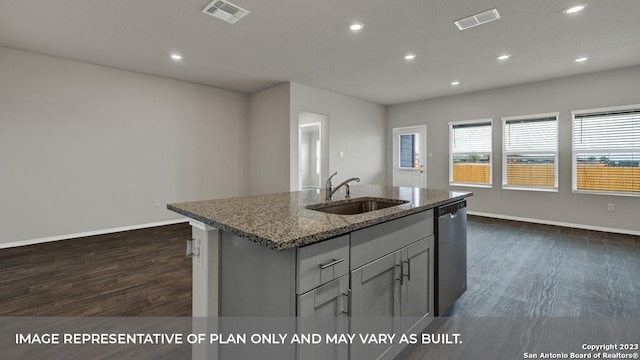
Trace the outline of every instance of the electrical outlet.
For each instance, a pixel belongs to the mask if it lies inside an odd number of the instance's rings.
[[[197,251],[197,256],[194,256],[194,259],[198,267],[202,267],[202,241],[199,239],[195,239],[195,246],[194,251]]]
[[[339,152],[339,157],[342,158],[344,157],[344,152],[340,151],[342,152]]]
[[[608,205],[608,211],[611,212],[615,212],[615,205],[616,204],[610,203]]]
[[[160,207],[160,200],[154,200],[153,203],[154,207]]]

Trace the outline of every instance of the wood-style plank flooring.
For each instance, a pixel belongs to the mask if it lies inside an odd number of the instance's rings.
[[[640,316],[640,237],[629,236],[469,216],[468,247],[468,289],[449,312],[455,316],[505,316],[509,317],[552,316]],[[185,240],[191,237],[187,223],[168,226],[0,250],[0,316],[188,316],[191,312],[191,260],[184,256]]]
[[[192,236],[189,224],[172,225],[13,248],[0,250],[0,316],[189,316],[191,312],[191,259],[185,256],[185,240]]]
[[[552,317],[640,317],[640,237],[479,217],[469,217],[468,227],[468,289],[448,313],[455,316]]]

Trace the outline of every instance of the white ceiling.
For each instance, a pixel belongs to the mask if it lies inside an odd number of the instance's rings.
[[[385,105],[461,93],[640,64],[640,0],[404,0],[400,1],[354,0],[232,0],[252,13],[233,25],[200,13],[210,0],[0,0],[0,45],[143,73],[190,81],[250,93],[284,81],[292,81],[368,100]],[[496,7],[503,19],[461,32],[453,25],[453,21]],[[569,16],[562,10],[577,2],[589,5],[583,12]],[[185,59],[180,63],[171,62],[168,55],[172,50],[182,53]],[[357,34],[347,28],[354,21],[364,22],[365,28]],[[513,55],[509,61],[500,64],[495,58],[505,52]],[[418,55],[414,62],[406,63],[402,57],[409,51]],[[590,58],[586,63],[576,64],[574,58],[585,55]],[[454,79],[462,82],[457,88],[449,85]]]

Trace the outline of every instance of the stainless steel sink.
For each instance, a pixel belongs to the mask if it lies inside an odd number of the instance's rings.
[[[341,215],[351,215],[360,214],[409,203],[409,201],[392,199],[376,198],[357,198],[349,200],[337,202],[331,202],[312,205],[306,207],[306,209]]]

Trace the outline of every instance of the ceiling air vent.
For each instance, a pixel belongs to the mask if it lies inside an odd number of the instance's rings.
[[[249,11],[227,1],[219,0],[214,0],[203,9],[202,12],[223,20],[229,23],[234,23],[249,13]]]
[[[472,16],[455,21],[454,24],[457,26],[459,30],[464,30],[480,25],[496,20],[501,19],[497,9],[492,9]]]

